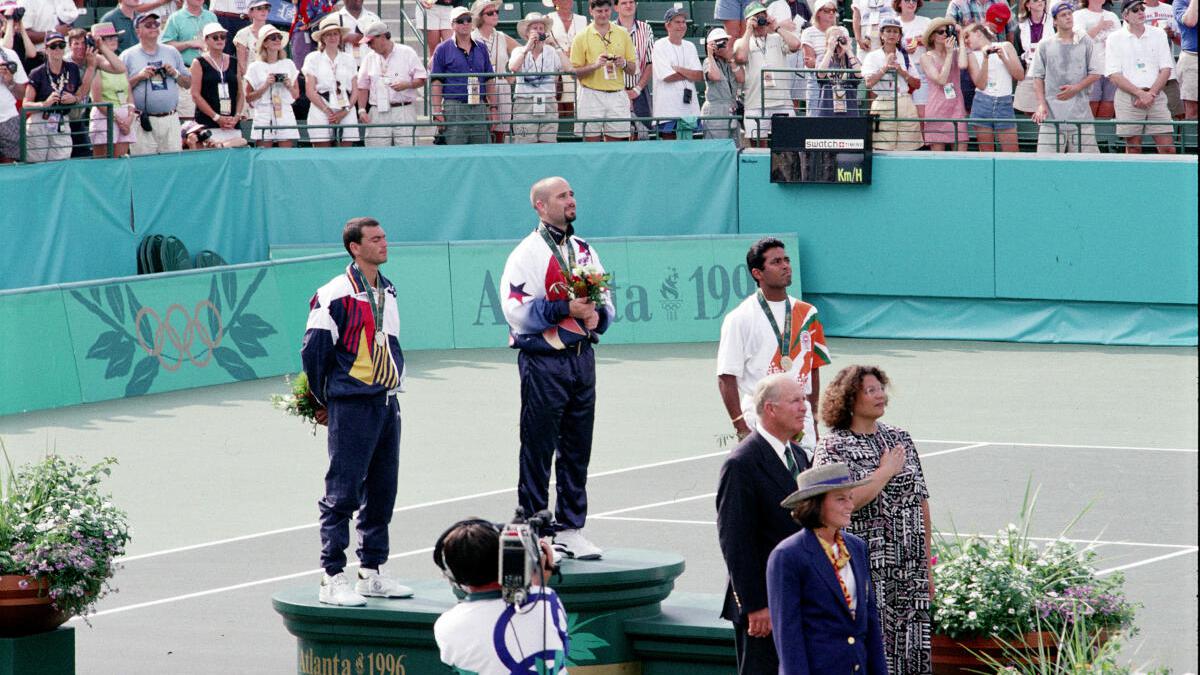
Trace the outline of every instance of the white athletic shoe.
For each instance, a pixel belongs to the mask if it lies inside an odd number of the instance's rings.
[[[321,603],[340,606],[361,606],[366,604],[368,600],[352,589],[350,581],[342,571],[334,576],[324,575],[320,586],[319,599]]]
[[[391,598],[408,598],[414,596],[414,591],[410,588],[401,584],[395,579],[390,576],[374,570],[360,568],[354,590],[361,596]]]
[[[575,529],[569,529],[558,532],[554,538],[554,548],[567,557],[579,560],[596,560],[601,558],[603,551],[583,536],[581,530]]]

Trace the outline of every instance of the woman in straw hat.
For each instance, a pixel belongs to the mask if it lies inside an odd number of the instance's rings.
[[[945,18],[935,18],[926,28],[923,37],[926,50],[921,59],[922,67],[929,84],[930,90],[926,104],[925,117],[932,119],[964,119],[966,114],[961,86],[961,71],[958,65],[957,38],[950,31],[956,31],[955,22]],[[933,151],[957,150],[960,142],[965,149],[969,137],[966,123],[930,121],[923,124],[924,141]]]
[[[557,116],[555,108],[556,77],[552,75],[540,76],[536,73],[555,73],[572,69],[565,55],[549,41],[547,19],[542,13],[530,12],[517,25],[517,32],[526,43],[514,49],[507,65],[511,72],[523,73],[516,80],[512,114],[514,122],[528,120],[533,123],[513,124],[512,143],[552,143],[557,141]]]
[[[246,101],[253,109],[253,125],[251,137],[258,147],[292,147],[299,136],[292,105],[299,96],[298,71],[293,61],[287,58],[284,51],[287,41],[287,35],[272,25],[263,26],[258,38],[257,59],[248,66],[245,78],[245,89]]]
[[[866,542],[842,529],[850,524],[855,504],[853,490],[869,480],[853,480],[846,464],[835,463],[803,471],[797,479],[798,489],[781,503],[804,529],[782,541],[768,557],[767,586],[772,632],[780,664],[780,673],[787,675],[815,675],[831,673],[860,673],[864,675],[887,675],[875,589],[869,568]]]
[[[830,430],[820,438],[813,459],[814,467],[844,462],[855,480],[869,481],[852,493],[855,511],[847,530],[871,543],[870,574],[876,586],[888,670],[892,675],[923,674],[931,672],[930,629],[932,587],[931,580],[931,534],[927,488],[915,446],[908,432],[880,421],[888,402],[886,373],[874,366],[853,365],[842,369],[828,385],[821,399],[821,417]]]
[[[301,69],[305,76],[306,95],[311,103],[307,119],[309,140],[314,147],[328,147],[335,139],[343,146],[349,146],[359,139],[358,123],[356,107],[359,94],[356,84],[356,66],[353,56],[340,50],[342,36],[349,30],[341,21],[343,15],[333,14],[323,19],[313,37],[319,49],[308,54]]]
[[[494,73],[503,73],[508,70],[509,56],[518,45],[517,41],[498,29],[500,4],[499,0],[476,0],[471,7],[474,26],[471,36],[475,40],[485,45]],[[496,78],[495,83],[496,100],[498,105],[497,118],[498,124],[493,127],[492,143],[503,143],[507,127],[504,123],[512,116],[512,78]]]

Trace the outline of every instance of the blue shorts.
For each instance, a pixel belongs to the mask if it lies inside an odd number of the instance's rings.
[[[659,133],[675,133],[678,125],[678,120],[671,120],[667,121],[662,121],[658,122],[658,129]],[[696,120],[695,126],[693,130],[694,133],[701,133],[703,130],[703,126],[700,120]]]
[[[1117,87],[1107,76],[1103,76],[1092,85],[1089,96],[1089,101],[1114,101]]]
[[[1013,95],[994,97],[977,90],[973,102],[970,116],[972,125],[997,130],[1007,130],[1016,128],[1013,106]],[[1006,121],[988,122],[976,121],[989,119],[997,119]]]
[[[752,0],[717,0],[714,9],[714,18],[721,21],[728,20],[744,21],[744,9],[750,4]]]

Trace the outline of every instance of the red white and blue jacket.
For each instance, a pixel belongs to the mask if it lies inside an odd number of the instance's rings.
[[[568,271],[564,271],[539,232],[535,230],[520,242],[508,257],[500,283],[503,313],[510,327],[510,347],[540,353],[552,353],[572,347],[581,342],[595,342],[611,323],[613,312],[611,291],[605,292],[605,305],[597,307],[600,319],[596,329],[588,330],[582,322],[569,315]],[[567,237],[574,252],[576,265],[592,265],[603,271],[599,257],[586,241],[574,235],[571,229],[564,236],[552,228],[548,229],[562,247],[562,237]]]
[[[398,337],[399,321],[395,286],[380,273],[377,284],[384,296],[382,328],[385,341],[376,341],[374,312],[366,283],[358,269],[352,263],[345,272],[320,288],[312,298],[301,354],[303,367],[309,381],[310,390],[322,405],[327,405],[329,400],[344,397],[367,397],[382,396],[400,389],[404,374],[404,360]]]

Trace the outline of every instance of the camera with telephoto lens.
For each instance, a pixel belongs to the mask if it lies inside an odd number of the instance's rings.
[[[761,14],[757,16],[755,21],[757,26],[764,27],[768,25],[768,20],[766,16]]]
[[[526,519],[523,508],[517,507],[512,523],[505,524],[501,527],[499,540],[499,578],[502,596],[507,604],[522,605],[528,597],[530,587],[534,580],[541,584],[543,568],[547,565],[539,541],[541,537],[550,535],[552,518],[548,511],[540,511]]]
[[[287,83],[287,75],[282,73],[278,73],[273,75],[273,81],[277,83]]]

